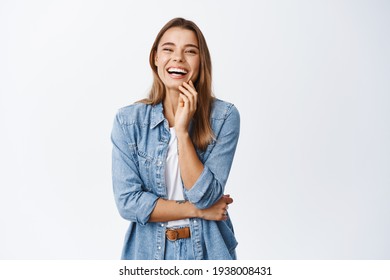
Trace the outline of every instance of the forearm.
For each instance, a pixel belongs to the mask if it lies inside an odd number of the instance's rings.
[[[149,218],[149,222],[164,222],[189,218],[202,218],[200,219],[219,221],[227,219],[227,213],[228,205],[232,203],[233,199],[228,195],[224,195],[213,205],[210,208],[201,210],[196,208],[193,204],[188,201],[178,201],[162,199],[163,198],[158,199],[155,207]]]
[[[177,134],[178,144],[178,152],[180,171],[184,186],[189,191],[196,182],[200,176],[204,168],[203,164],[199,159],[197,155],[196,151],[189,135],[187,132]]]
[[[168,200],[160,198],[157,201],[156,205],[149,218],[149,222],[164,222],[183,219],[199,217],[200,215],[200,210],[196,208],[193,204],[188,201],[182,201]]]

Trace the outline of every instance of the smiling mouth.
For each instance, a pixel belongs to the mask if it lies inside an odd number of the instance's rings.
[[[183,77],[188,74],[188,71],[187,70],[182,68],[171,67],[167,69],[167,71],[171,76],[176,77]]]

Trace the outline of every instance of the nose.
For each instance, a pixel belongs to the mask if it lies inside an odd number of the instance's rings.
[[[177,51],[173,53],[173,61],[178,62],[182,62],[184,61],[184,57],[182,53],[182,52]]]

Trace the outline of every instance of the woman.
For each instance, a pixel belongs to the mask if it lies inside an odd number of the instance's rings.
[[[125,238],[122,259],[236,259],[235,249],[237,244],[230,219],[227,213],[228,205],[233,202],[229,195],[224,195],[224,189],[231,166],[239,135],[239,113],[232,104],[213,98],[211,90],[211,60],[206,42],[201,31],[193,22],[180,18],[175,18],[167,23],[158,34],[152,47],[149,60],[154,76],[153,84],[148,98],[119,110],[116,116],[112,132],[113,152],[113,184],[115,200],[121,216],[131,222]]]

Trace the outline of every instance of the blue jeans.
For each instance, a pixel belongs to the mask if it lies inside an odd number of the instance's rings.
[[[176,241],[171,241],[166,238],[165,239],[165,248],[164,259],[167,260],[194,260],[195,258],[193,250],[192,240],[190,236],[189,238],[180,239],[174,240]]]

